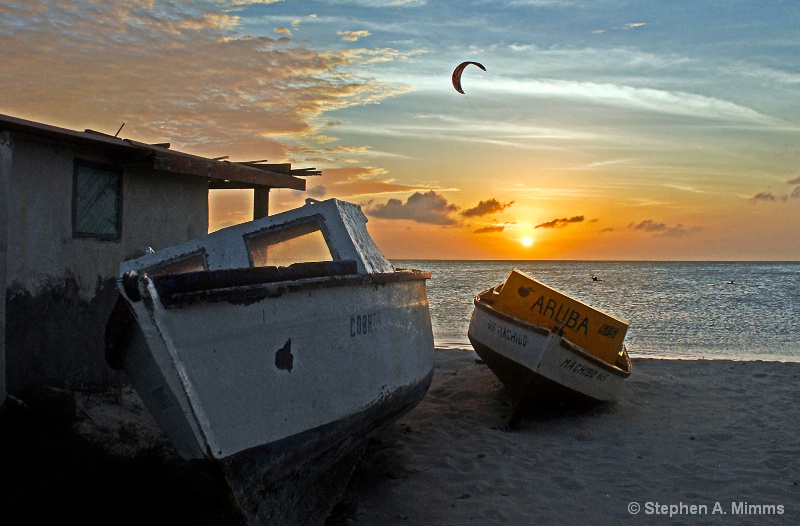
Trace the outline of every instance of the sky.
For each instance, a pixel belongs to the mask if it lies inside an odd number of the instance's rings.
[[[145,142],[170,142],[175,150],[236,161],[267,160],[320,169],[323,176],[307,178],[307,191],[272,190],[271,214],[302,205],[306,198],[336,198],[360,204],[369,219],[368,230],[386,256],[395,259],[713,260],[800,260],[800,19],[800,3],[793,0],[649,0],[328,0],[323,2],[282,0],[209,0],[187,1],[26,0],[0,2],[0,113],[78,130],[94,129],[123,137]],[[213,191],[210,200],[210,230],[247,220],[252,212],[251,191]],[[453,69],[463,61],[479,62],[464,69],[461,95],[450,82]]]

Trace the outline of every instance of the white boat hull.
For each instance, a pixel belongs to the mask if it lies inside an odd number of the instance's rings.
[[[300,520],[311,525],[315,509],[326,510],[312,502],[324,491],[339,490],[342,482],[330,489],[323,481],[338,469],[337,465],[360,447],[369,434],[413,408],[427,392],[433,372],[433,340],[425,286],[426,273],[405,271],[393,274],[338,276],[232,288],[212,293],[175,294],[165,308],[156,286],[157,278],[139,277],[140,301],[131,304],[139,323],[130,332],[121,365],[151,412],[183,458],[208,458],[221,464],[238,503],[253,524],[265,519],[278,524]],[[356,459],[340,469],[345,482]]]
[[[369,434],[413,408],[426,394],[433,375],[433,337],[426,291],[427,272],[396,269],[382,254],[366,231],[367,218],[357,205],[333,199],[322,201],[309,200],[299,208],[226,229],[120,263],[120,296],[107,328],[107,360],[112,367],[124,369],[140,396],[179,453],[187,459],[207,458],[222,468],[241,511],[250,524],[320,524],[340,496]]]
[[[468,336],[477,353],[501,380],[520,406],[543,408],[553,408],[596,403],[611,400],[620,388],[622,381],[630,375],[630,362],[625,351],[621,359],[623,367],[609,364],[573,345],[556,332],[510,317],[481,302],[479,296],[475,301],[475,306],[469,326]]]

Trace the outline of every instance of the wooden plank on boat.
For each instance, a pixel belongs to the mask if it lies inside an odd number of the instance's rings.
[[[552,329],[562,324],[565,338],[610,364],[614,364],[622,349],[623,343],[630,321],[612,316],[562,293],[513,268],[499,293],[494,294],[493,307],[498,310],[511,316],[546,328]]]

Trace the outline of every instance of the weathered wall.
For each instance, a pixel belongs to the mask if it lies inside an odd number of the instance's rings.
[[[4,291],[6,287],[7,218],[7,211],[8,181],[11,169],[11,156],[10,139],[7,133],[0,133],[0,291]],[[2,410],[6,397],[5,332],[5,302],[0,295],[0,410]]]
[[[156,250],[206,234],[208,221],[207,182],[203,178],[153,172],[145,165],[127,165],[123,174],[121,240],[113,241],[72,237],[72,188],[74,158],[113,165],[114,159],[88,149],[60,145],[13,133],[11,172],[7,202],[6,339],[7,390],[12,393],[31,384],[45,384],[71,388],[103,388],[112,374],[104,359],[104,326],[117,296],[116,278],[120,261],[139,254],[148,246]]]

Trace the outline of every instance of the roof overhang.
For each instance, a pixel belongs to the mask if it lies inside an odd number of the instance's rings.
[[[154,170],[203,177],[207,179],[211,188],[247,188],[262,187],[306,190],[306,180],[291,174],[310,175],[320,174],[309,170],[292,170],[290,164],[264,165],[252,163],[239,163],[206,158],[169,149],[167,144],[152,145],[88,130],[81,132],[0,114],[0,130],[22,133],[55,141],[99,149],[117,157],[122,164],[137,164],[151,162]]]

